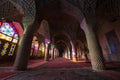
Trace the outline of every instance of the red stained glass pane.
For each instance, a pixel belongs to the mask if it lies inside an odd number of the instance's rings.
[[[13,25],[11,22],[10,24],[11,28]]]

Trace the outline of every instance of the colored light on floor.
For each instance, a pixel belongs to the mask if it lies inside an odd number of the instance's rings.
[[[76,58],[74,56],[72,61],[74,62],[77,62]]]

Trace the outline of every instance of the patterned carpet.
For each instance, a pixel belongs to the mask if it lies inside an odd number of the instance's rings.
[[[120,78],[116,79],[118,78],[115,78],[104,76],[90,70],[84,69],[56,69],[52,70],[45,70],[31,71],[23,72],[23,73],[12,77],[5,80],[120,80]]]
[[[11,62],[5,62],[7,63],[0,64],[0,80],[5,80],[10,77],[17,75],[22,72],[20,71],[13,71],[13,64],[15,63]],[[42,60],[40,59],[31,59],[33,60],[29,60],[28,67],[29,68],[33,68],[37,66],[45,63],[42,58]],[[16,80],[16,79],[15,78],[15,80]]]
[[[10,75],[15,75],[17,73],[15,72],[0,72],[0,80],[2,80],[6,78],[12,76]]]
[[[62,58],[58,58],[58,59],[48,61],[50,62],[43,63],[42,61],[41,65],[42,64],[41,66],[39,60],[37,61],[32,60],[28,70],[26,71],[17,71],[19,72],[12,71],[12,68],[7,70],[7,68],[3,70],[4,69],[0,68],[0,80],[120,80],[120,73],[119,71],[117,72],[113,70],[110,70],[110,68],[115,68],[115,65],[110,64],[112,63],[107,63],[108,65],[109,70],[102,71],[100,72],[96,72],[92,71],[91,66],[91,64],[90,63],[82,62],[73,62],[67,59]],[[35,63],[35,64],[32,63],[36,62]],[[118,65],[116,66],[119,67]],[[120,63],[116,63],[118,64]]]

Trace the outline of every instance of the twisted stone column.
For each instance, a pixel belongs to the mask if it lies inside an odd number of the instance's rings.
[[[38,26],[38,24],[35,20],[34,23],[29,26],[26,30],[25,34],[23,36],[20,46],[18,50],[14,64],[14,69],[17,70],[26,70],[27,68],[29,58],[31,50],[32,41],[33,39],[34,33],[36,29],[34,26]]]
[[[72,59],[73,61],[77,61],[77,58],[76,47],[74,39],[72,42],[71,40],[72,51],[71,49],[72,53]]]
[[[89,35],[85,35],[87,36],[89,51],[90,49],[90,54],[92,66],[93,70],[100,71],[100,70],[104,70],[105,68],[103,56],[101,51],[97,40],[94,33],[92,32],[91,31]]]
[[[72,60],[73,59],[72,56],[72,48],[70,48],[70,59]]]
[[[67,59],[69,59],[69,55],[68,48],[66,52],[67,52]]]
[[[51,59],[54,59],[54,48],[52,48]]]
[[[45,49],[45,61],[49,61],[49,54],[50,44],[47,45],[49,46],[45,45],[46,46]]]
[[[81,26],[85,32],[88,44],[89,52],[91,60],[92,68],[93,70],[98,71],[104,70],[105,68],[104,60],[102,52],[98,41],[95,33],[92,28],[92,26],[87,24],[84,22],[84,25]]]

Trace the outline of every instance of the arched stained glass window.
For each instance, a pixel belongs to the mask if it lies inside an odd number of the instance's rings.
[[[18,43],[18,39],[19,39],[17,30],[16,29],[12,23],[4,22],[0,22],[0,55],[3,56],[7,55],[8,56],[13,56],[14,51],[17,43]]]
[[[0,38],[4,39],[8,41],[14,41],[12,42],[17,43],[18,41],[18,33],[16,29],[15,28],[12,23],[2,22],[0,22]]]
[[[11,22],[10,24],[6,22],[2,23],[1,21],[0,32],[12,37],[17,38],[18,38],[18,34],[15,28]]]
[[[12,36],[14,35],[14,31],[12,27],[7,23],[3,23],[1,26],[0,31],[1,32],[7,35]]]

